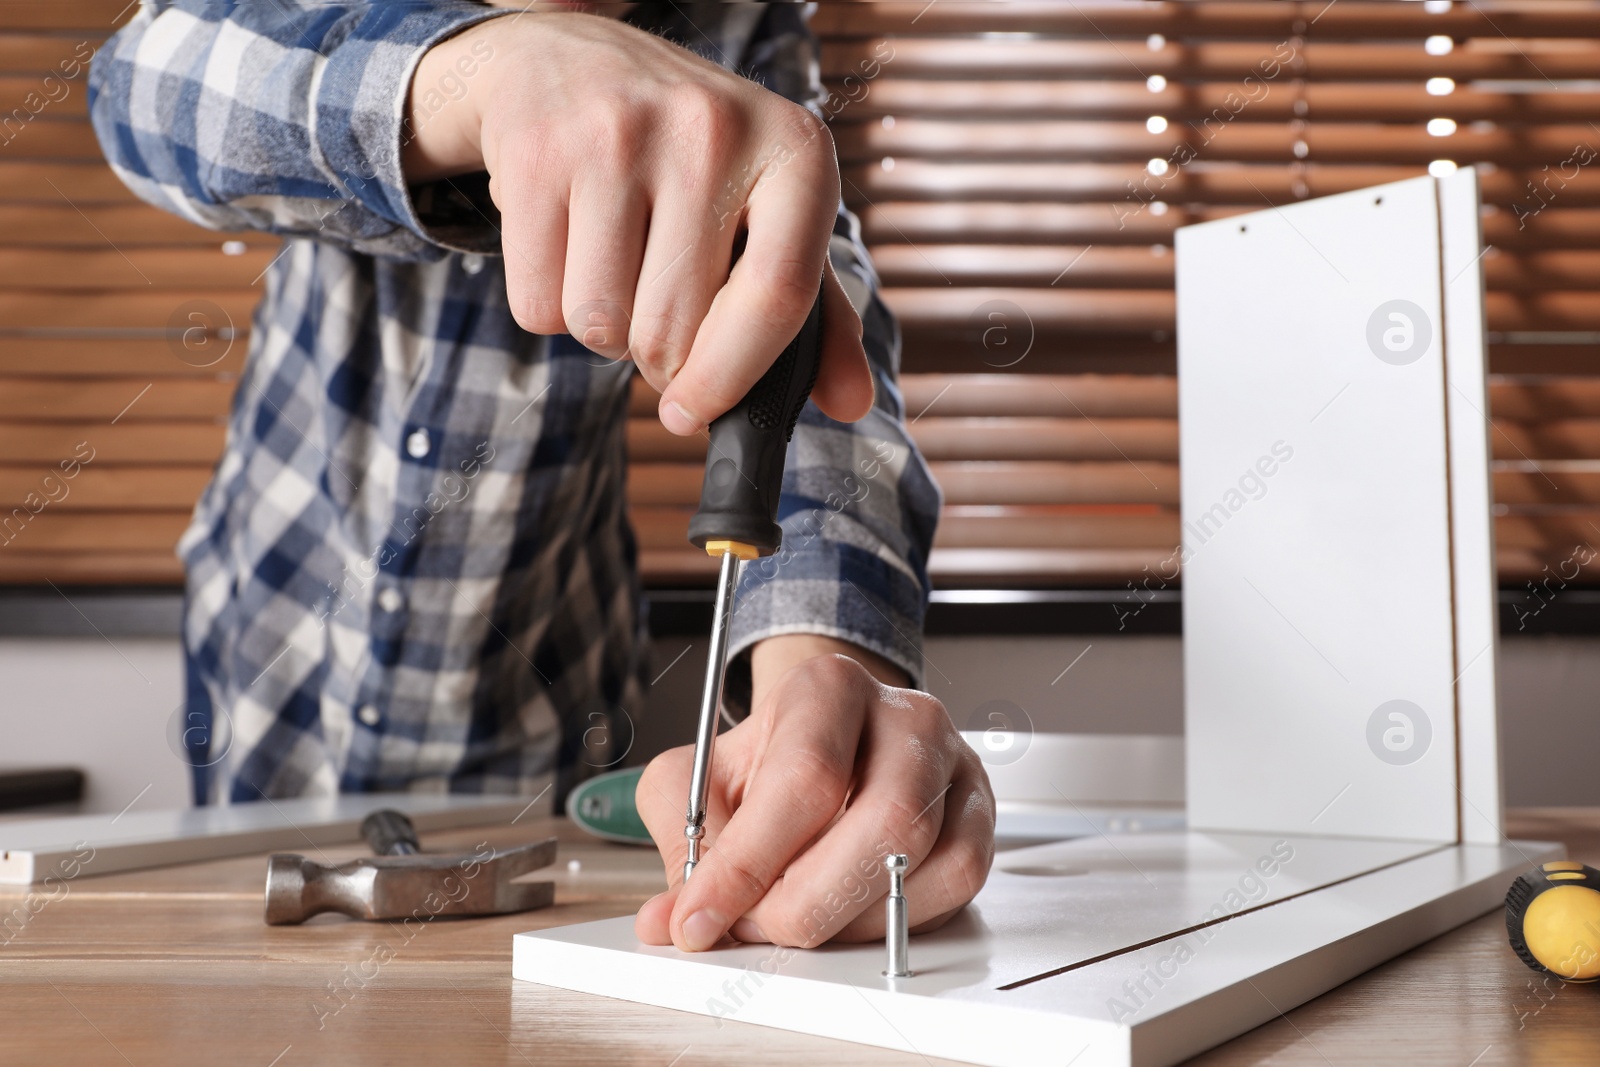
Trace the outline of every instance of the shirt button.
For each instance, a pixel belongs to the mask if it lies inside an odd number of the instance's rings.
[[[392,614],[401,610],[405,603],[405,599],[399,591],[392,587],[385,587],[379,593],[377,598],[380,608],[385,612]]]
[[[469,253],[462,258],[461,265],[464,272],[469,275],[477,275],[484,269],[485,259],[481,254]]]
[[[431,445],[429,434],[425,428],[417,428],[406,439],[405,445],[407,453],[414,459],[424,459],[429,453]]]
[[[358,716],[361,722],[370,727],[378,724],[381,718],[381,714],[377,708],[371,704],[366,704],[361,707],[358,712]]]

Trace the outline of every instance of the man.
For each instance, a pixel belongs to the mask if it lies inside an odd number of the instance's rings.
[[[643,698],[645,656],[634,540],[625,516],[623,434],[632,368],[660,392],[660,420],[673,434],[698,434],[756,381],[796,332],[824,278],[823,370],[792,446],[784,486],[785,553],[746,568],[733,625],[727,705],[745,718],[719,742],[704,858],[689,889],[680,882],[689,755],[675,749],[649,766],[637,796],[673,886],[640,910],[640,937],[698,951],[727,935],[794,945],[882,936],[882,876],[860,893],[849,888],[886,851],[908,852],[912,925],[940,924],[978,892],[992,860],[993,801],[984,772],[936,700],[913,689],[938,493],[901,424],[897,336],[840,196],[831,139],[809,105],[820,97],[803,4],[673,3],[634,4],[623,21],[544,4],[504,11],[474,2],[214,4],[149,0],[93,64],[91,115],[111,165],[138,195],[208,227],[265,229],[288,238],[268,273],[222,459],[179,548],[189,573],[185,636],[192,705],[232,728],[226,752],[208,752],[204,798],[228,801],[374,788],[537,793],[555,772],[562,790],[612,753],[584,748]],[[748,244],[729,274],[736,234]]]

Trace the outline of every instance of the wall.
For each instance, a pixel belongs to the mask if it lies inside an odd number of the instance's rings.
[[[178,645],[174,639],[117,637],[113,639],[0,639],[0,722],[0,766],[76,766],[86,771],[85,811],[116,812],[137,799],[134,811],[187,806],[190,795],[186,769],[165,739],[175,713],[181,720],[182,676]]]

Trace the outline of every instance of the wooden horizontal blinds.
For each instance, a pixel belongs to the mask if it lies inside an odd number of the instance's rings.
[[[845,195],[857,212],[905,338],[903,386],[911,432],[945,490],[946,505],[930,567],[943,585],[1121,585],[1169,559],[1179,538],[1172,238],[1176,227],[1458,166],[1478,166],[1484,194],[1496,534],[1503,581],[1536,579],[1600,537],[1600,3],[1578,1],[1454,3],[1189,3],[918,0],[820,4],[815,19]],[[182,575],[171,550],[221,450],[225,415],[248,344],[248,322],[277,241],[261,233],[213,234],[138,203],[105,166],[88,123],[82,57],[133,10],[124,0],[18,0],[0,5],[0,521],[0,583],[177,583]],[[706,559],[684,540],[700,481],[703,443],[666,434],[641,386],[629,422],[629,501],[651,584],[699,584],[710,576]]]
[[[945,582],[1122,583],[1167,560],[1178,540],[1172,235],[1176,227],[1461,166],[1477,166],[1483,191],[1490,340],[1493,473],[1501,578],[1509,583],[1543,576],[1600,537],[1600,80],[1600,4],[1587,2],[1337,3],[950,2],[821,4],[817,20],[846,197],[860,215],[890,303],[905,324],[906,391],[913,432],[945,486],[948,505],[932,565]]]

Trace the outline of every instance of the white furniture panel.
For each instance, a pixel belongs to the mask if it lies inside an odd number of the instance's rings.
[[[1559,846],[1525,842],[1494,847],[1240,835],[1177,834],[1084,839],[1004,853],[989,884],[968,910],[941,930],[911,939],[912,978],[885,979],[883,945],[826,945],[809,951],[733,943],[696,955],[637,943],[631,916],[521,934],[514,937],[513,974],[518,979],[728,1019],[998,1067],[1070,1062],[1075,1067],[1159,1067],[1175,1063],[1273,1017],[1361,971],[1496,906],[1525,855],[1536,862],[1560,854]],[[1273,875],[1261,876],[1255,862],[1285,851]],[[1198,931],[1195,926],[1235,907],[1230,917]],[[1062,873],[1020,875],[1008,868]],[[1374,873],[1339,882],[1360,869]]]
[[[1450,552],[1438,215],[1434,178],[1423,178],[1181,229],[1177,241],[1177,267],[1187,779],[1190,827],[1452,840],[1457,837]]]
[[[1439,181],[1442,263],[1445,316],[1447,399],[1454,571],[1461,836],[1467,842],[1492,843],[1502,838],[1502,787],[1497,725],[1498,634],[1485,338],[1483,256],[1476,170],[1464,168]]]
[[[549,795],[531,798],[454,794],[372,793],[277,800],[176,810],[48,817],[0,823],[0,884],[33,884],[52,876],[58,879],[213,859],[277,849],[296,850],[359,841],[361,821],[372,811],[389,807],[408,814],[419,833],[514,820],[526,812],[544,816],[554,809]]]

